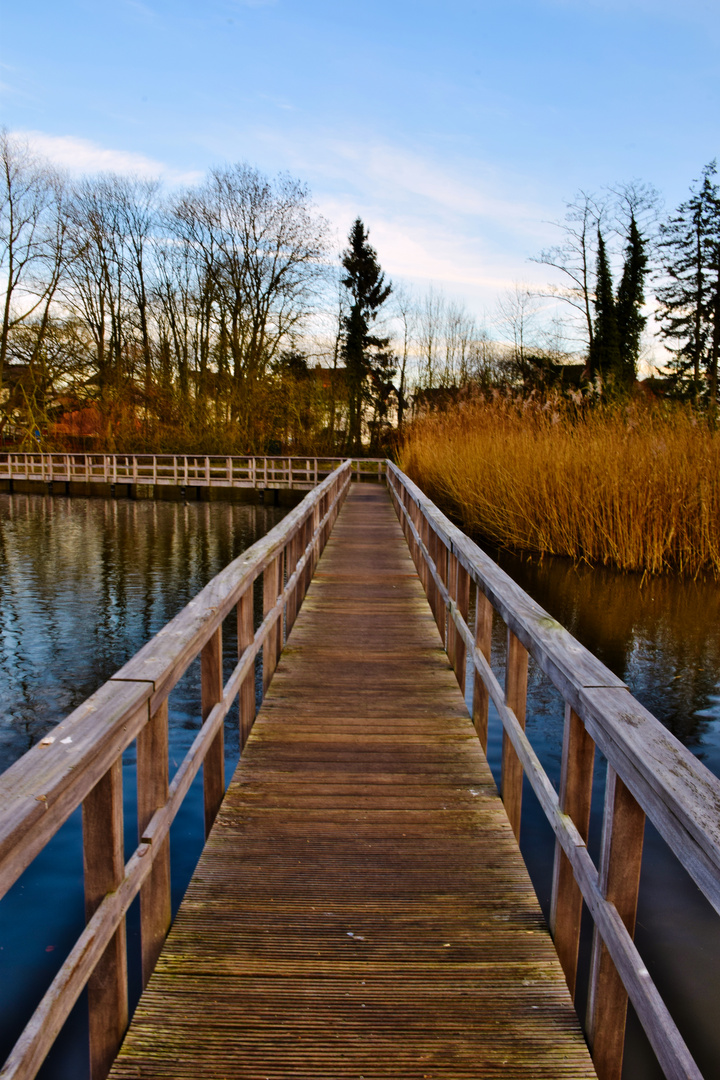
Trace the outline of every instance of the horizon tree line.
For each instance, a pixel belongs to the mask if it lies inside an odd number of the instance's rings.
[[[364,223],[357,217],[339,258],[333,253],[329,224],[315,211],[307,185],[283,173],[271,180],[245,162],[211,169],[201,184],[164,195],[158,181],[102,173],[71,183],[5,131],[0,134],[0,277],[4,290],[0,331],[0,435],[14,428],[26,444],[46,440],[63,414],[92,410],[95,440],[108,449],[150,446],[247,452],[360,452],[365,443],[379,449],[413,412],[444,402],[465,387],[550,387],[572,358],[584,364],[587,383],[613,393],[629,392],[636,380],[647,316],[645,297],[654,267],[660,334],[671,350],[670,378],[674,392],[715,407],[720,346],[720,203],[713,161],[673,216],[659,224],[658,196],[648,185],[626,185],[601,199],[582,193],[568,208],[561,243],[535,260],[558,270],[566,283],[545,292],[579,314],[580,340],[568,348],[539,326],[532,293],[519,287],[498,302],[497,325],[507,338],[501,343],[460,304],[432,288],[421,298],[386,280]],[[618,286],[615,290],[607,237],[622,243]]]

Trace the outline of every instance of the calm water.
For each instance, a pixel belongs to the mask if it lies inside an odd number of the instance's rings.
[[[287,511],[281,508],[223,503],[186,503],[0,495],[0,769],[5,769],[108,678],[191,599],[221,569],[275,525]],[[0,903],[0,1060],[4,1060],[42,994],[77,937],[84,923],[80,813],[76,812]],[[173,906],[176,910],[203,845],[202,780],[197,778],[171,830]],[[44,1080],[78,1080],[87,1074],[86,1003],[81,999],[39,1075]],[[199,673],[195,664],[170,696],[170,742],[171,776],[200,727]],[[136,845],[134,750],[132,746],[124,756],[126,850],[129,855]],[[132,998],[139,995],[138,916],[136,904],[128,918],[129,957]],[[237,713],[234,709],[225,724],[227,772],[238,756]],[[236,647],[231,618],[223,631],[226,674],[231,671]]]
[[[95,689],[193,597],[211,577],[274,524],[285,512],[277,508],[214,503],[178,504],[0,495],[0,702],[0,768],[6,767]],[[499,561],[529,593],[630,685],[630,690],[714,772],[720,775],[720,588],[713,582],[654,581],[572,566],[563,560],[523,561],[502,553]],[[636,938],[638,946],[707,1078],[720,1076],[720,978],[720,922],[648,826]],[[0,904],[0,1060],[4,1056],[83,925],[79,815],[75,815]],[[552,687],[531,667],[527,730],[552,779],[559,778],[564,705]],[[172,831],[173,902],[176,908],[202,846],[202,787],[196,782]],[[548,910],[554,839],[527,787],[521,845],[543,907]],[[199,727],[198,676],[192,668],[170,698],[172,764],[177,766]],[[45,1080],[76,1080],[87,1071],[82,1000],[40,1075]],[[631,1018],[624,1080],[653,1080],[661,1075]],[[125,755],[127,849],[134,848],[134,757]],[[598,761],[590,847],[598,846],[604,772]],[[138,994],[136,910],[129,917],[132,993]],[[238,754],[235,715],[226,724],[228,772]],[[491,712],[490,762],[498,775],[500,728]],[[498,622],[493,645],[495,670],[502,672],[505,635]],[[229,626],[224,643],[228,671],[236,648]]]
[[[523,560],[508,553],[499,553],[500,564],[517,582],[628,685],[632,693],[716,775],[720,774],[720,588],[714,581],[694,582],[671,578],[653,579],[576,566],[563,559]],[[649,824],[646,830],[635,942],[706,1079],[720,1077],[720,920]],[[531,662],[527,732],[555,786],[559,783],[564,706],[558,694]],[[527,783],[520,845],[545,914],[549,912],[554,839]],[[636,1018],[630,1017],[623,1075],[626,1080],[658,1080],[662,1076]],[[596,859],[599,849],[605,762],[597,755],[589,848]],[[497,779],[499,775],[501,734],[496,716],[489,756]],[[504,651],[504,628],[497,624],[493,646],[501,670]],[[586,975],[591,933],[588,924],[582,951]],[[583,991],[578,998],[579,1011],[584,1012]]]

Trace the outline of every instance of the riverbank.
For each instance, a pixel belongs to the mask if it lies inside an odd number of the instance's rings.
[[[467,531],[514,550],[566,556],[575,560],[654,574],[671,571],[695,576],[706,571],[720,576],[720,435],[710,430],[701,416],[682,406],[637,402],[625,406],[582,408],[570,402],[517,399],[499,394],[462,403],[452,411],[431,414],[413,423],[399,452],[399,466]]]

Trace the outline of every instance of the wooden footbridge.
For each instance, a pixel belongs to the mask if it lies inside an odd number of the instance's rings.
[[[667,1077],[701,1077],[632,940],[645,813],[710,900],[720,911],[720,783],[633,699],[623,684],[521,591],[394,466],[387,464],[387,485],[350,485],[351,463],[346,461],[274,529],[226,569],[107,684],[0,778],[0,883],[6,891],[76,806],[83,804],[87,925],[1,1071],[2,1080],[33,1077],[81,991],[88,984],[92,1080],[209,1078],[335,1080],[521,1077],[618,1079],[629,995]],[[560,689],[567,703],[560,793],[555,792],[524,733],[529,654]],[[203,766],[207,844],[170,933],[168,830],[199,767]],[[550,936],[518,850],[523,775],[530,781],[557,836]],[[172,688],[197,654],[201,654],[203,726],[179,771],[168,778],[167,703]],[[144,991],[128,1032],[125,913],[140,894]],[[121,754],[136,740],[139,843],[127,864],[123,855]],[[602,850],[597,868],[586,847],[595,745],[608,759]],[[585,1036],[573,1006],[583,902],[595,921]],[[223,791],[223,721],[238,697],[242,754],[229,790]],[[485,760],[489,700],[504,724],[502,803]],[[504,689],[489,663],[493,610],[508,624]],[[221,624],[237,617],[238,665],[222,686]],[[255,629],[252,612],[254,583],[262,578],[264,618]],[[256,719],[255,668],[261,654],[264,698]],[[472,679],[472,714],[465,708],[465,679]]]

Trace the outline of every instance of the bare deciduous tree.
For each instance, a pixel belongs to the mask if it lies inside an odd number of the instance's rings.
[[[42,312],[42,321],[46,327],[52,302],[63,266],[66,229],[63,211],[63,183],[60,175],[33,155],[26,143],[11,136],[3,129],[0,134],[0,276],[5,291],[2,300],[2,324],[0,328],[0,396],[8,353],[9,339],[14,328]]]

